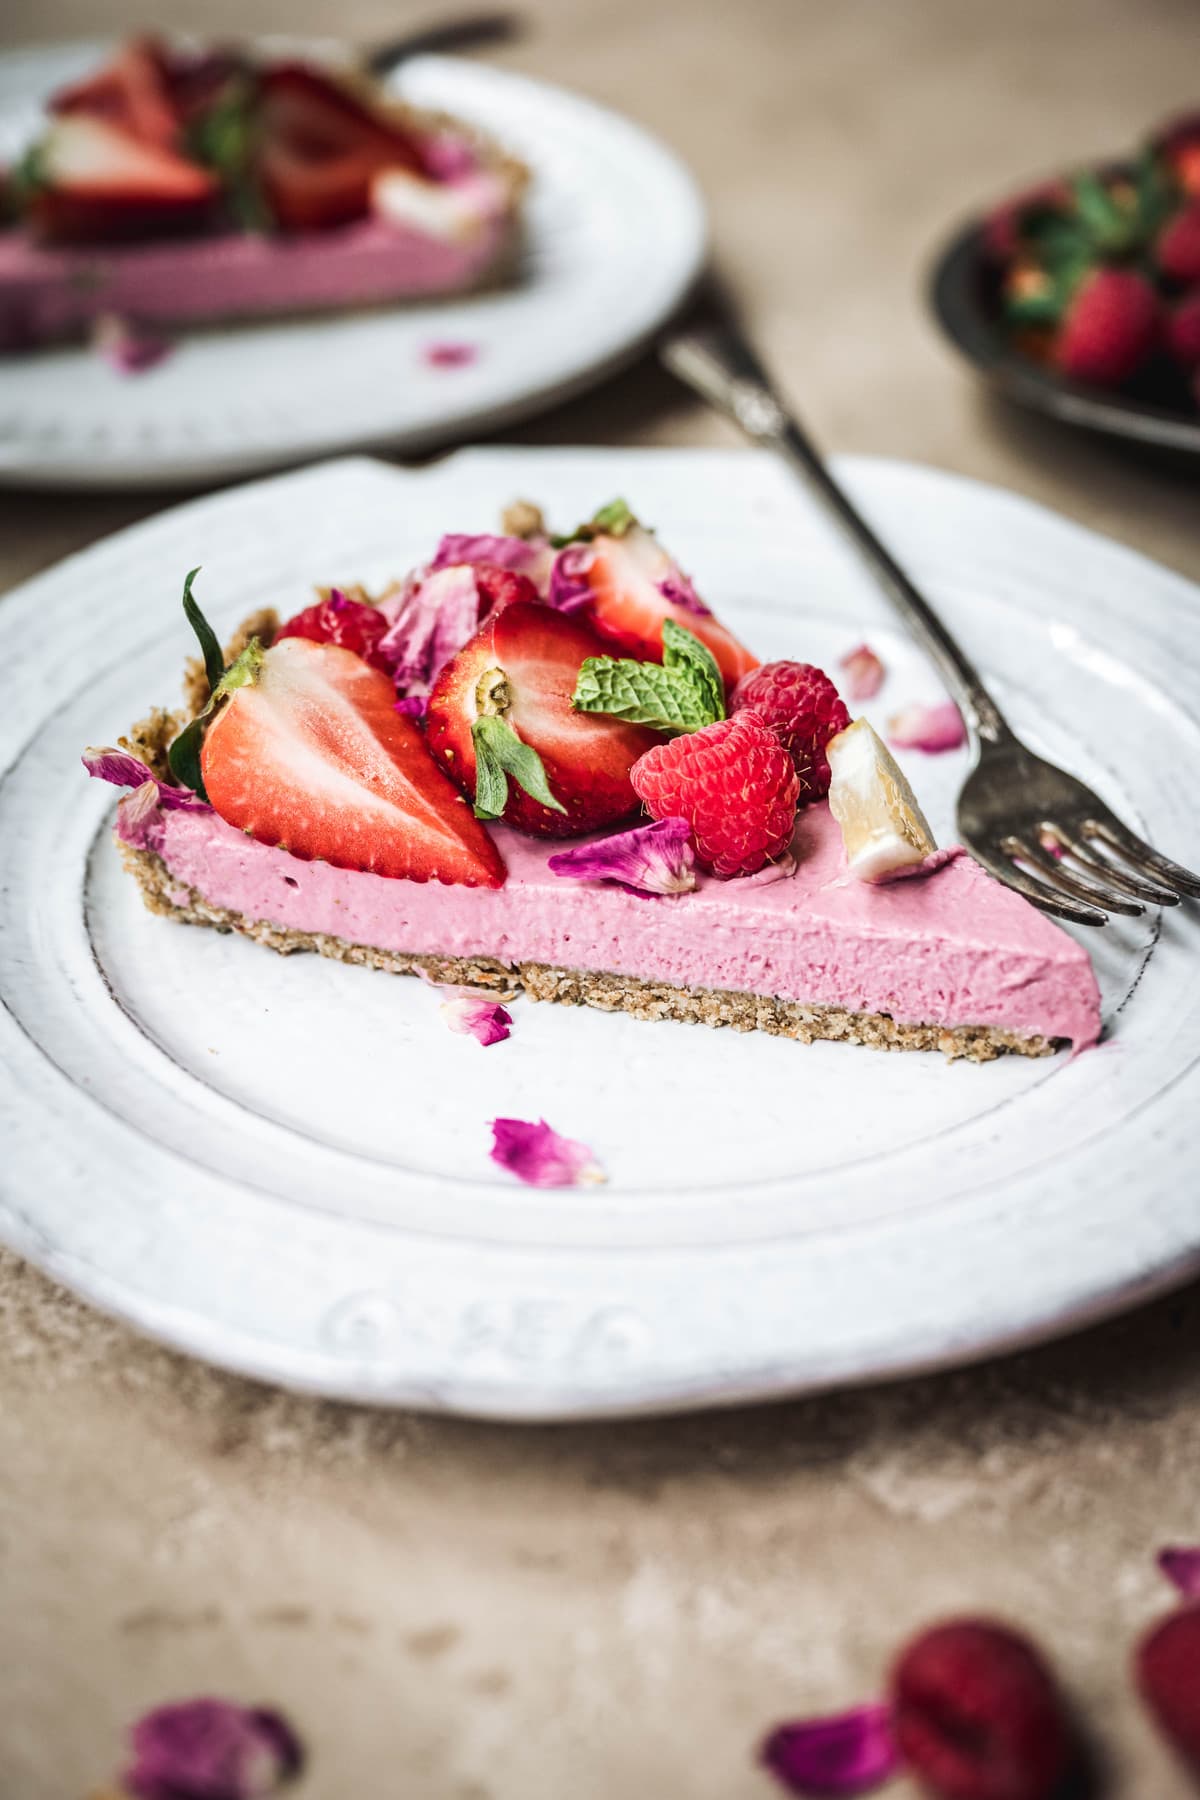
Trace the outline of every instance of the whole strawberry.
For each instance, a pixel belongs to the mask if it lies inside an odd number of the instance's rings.
[[[1200,285],[1200,198],[1184,206],[1167,224],[1158,240],[1155,252],[1158,268],[1164,277],[1183,286]]]
[[[903,1651],[891,1677],[893,1728],[902,1757],[921,1783],[940,1800],[1055,1800],[1077,1759],[1076,1743],[1053,1676],[1032,1645],[1007,1627],[982,1620],[952,1621],[924,1632]]]
[[[1137,374],[1157,347],[1160,329],[1160,302],[1147,278],[1130,269],[1101,267],[1089,274],[1078,288],[1062,321],[1055,347],[1055,358],[1062,372],[1074,379],[1104,387],[1120,386]]]
[[[1170,120],[1155,136],[1153,147],[1159,159],[1166,167],[1174,180],[1187,195],[1200,196],[1200,112],[1191,112]]]
[[[682,817],[690,824],[699,863],[725,878],[753,874],[784,853],[794,830],[799,778],[778,737],[755,711],[743,710],[733,717],[655,746],[639,759],[630,773],[634,789],[655,818]]]
[[[824,751],[829,741],[850,724],[850,716],[831,679],[813,665],[783,660],[762,665],[742,678],[732,696],[731,712],[735,715],[746,708],[753,708],[789,751],[799,779],[799,798],[801,805],[826,795],[830,784],[830,768]]]
[[[1200,1777],[1200,1603],[1183,1607],[1166,1617],[1143,1638],[1136,1651],[1135,1664],[1138,1688],[1158,1724],[1191,1769]]]

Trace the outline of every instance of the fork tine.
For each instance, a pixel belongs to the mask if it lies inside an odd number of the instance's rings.
[[[1090,849],[1087,841],[1055,823],[1050,828],[1063,847],[1089,872],[1123,893],[1159,906],[1178,904],[1180,896],[1176,892],[1132,874],[1124,867]]]
[[[979,846],[959,830],[969,851],[982,866],[999,881],[1020,893],[1043,911],[1081,924],[1101,926],[1107,923],[1107,913],[1087,903],[1070,901],[1033,878],[1000,851]]]
[[[1086,822],[1083,828],[1086,835],[1096,837],[1123,856],[1145,877],[1156,879],[1188,896],[1200,898],[1200,876],[1159,853],[1129,830],[1116,816],[1106,812]]]
[[[1131,916],[1141,915],[1145,909],[1139,902],[1092,881],[1065,866],[1041,845],[1024,839],[1012,838],[1003,847],[1013,855],[1033,865],[1042,874],[1049,885],[1075,899]]]

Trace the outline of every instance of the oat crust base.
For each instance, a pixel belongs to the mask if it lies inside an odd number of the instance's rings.
[[[808,1043],[819,1039],[843,1041],[883,1050],[940,1050],[949,1058],[987,1062],[1006,1052],[1038,1057],[1053,1053],[1055,1040],[1023,1036],[993,1027],[898,1023],[889,1016],[726,990],[683,988],[613,973],[573,970],[536,963],[507,964],[490,958],[460,958],[387,951],[331,935],[303,933],[210,904],[199,892],[176,879],[157,853],[118,843],[126,866],[139,884],[147,909],[180,922],[210,926],[221,932],[238,932],[282,954],[306,951],[392,973],[417,974],[438,984],[463,985],[495,992],[498,998],[511,998],[522,991],[531,999],[624,1012],[642,1021],[677,1020],[742,1031],[759,1030]]]

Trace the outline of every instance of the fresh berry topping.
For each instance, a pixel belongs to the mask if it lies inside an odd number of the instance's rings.
[[[60,242],[116,241],[193,229],[210,222],[219,188],[215,175],[165,148],[142,142],[115,126],[81,112],[56,118],[36,149],[38,178],[29,202],[30,223],[41,236]]]
[[[387,620],[377,607],[350,598],[334,587],[325,598],[303,610],[285,623],[276,634],[276,641],[292,637],[333,644],[353,652],[375,667],[388,671],[390,667],[389,659],[379,653],[379,643],[389,630]]]
[[[489,752],[508,743],[509,759],[500,763],[500,773],[514,776],[499,814],[509,823],[538,835],[573,836],[617,822],[634,810],[637,801],[630,783],[630,768],[656,740],[649,730],[608,717],[576,712],[571,702],[583,661],[602,652],[604,645],[585,624],[539,603],[514,601],[493,611],[463,650],[442,670],[430,694],[426,717],[430,749],[464,791],[479,803],[484,771],[476,757],[481,740]],[[549,791],[562,811],[552,809],[518,784],[526,778],[518,762],[522,748],[539,759]]]
[[[1200,1777],[1200,1604],[1192,1604],[1169,1615],[1143,1638],[1136,1651],[1136,1675],[1142,1696],[1162,1730],[1195,1773]]]
[[[150,39],[137,39],[125,44],[106,65],[78,82],[55,92],[47,109],[56,115],[83,114],[118,128],[146,144],[169,149],[176,145],[180,131],[180,120],[171,91],[169,72],[159,47]]]
[[[902,1654],[892,1676],[893,1727],[902,1758],[923,1785],[942,1800],[1050,1800],[1060,1793],[1076,1756],[1073,1735],[1053,1677],[1032,1644],[1005,1627],[985,1621],[951,1622],[923,1633]]]
[[[799,785],[798,775],[778,737],[755,711],[745,710],[733,717],[655,746],[633,767],[633,788],[655,818],[683,817],[691,827],[701,865],[724,877],[753,874],[783,854],[793,833]]]
[[[1191,112],[1169,121],[1156,135],[1153,147],[1178,185],[1187,194],[1200,197],[1200,112]]]
[[[488,617],[504,607],[518,602],[535,603],[539,600],[538,590],[531,579],[522,573],[491,563],[475,564],[475,579],[479,597],[479,619],[481,623]]]
[[[325,229],[364,218],[370,209],[372,182],[382,170],[396,168],[420,173],[422,162],[419,144],[399,122],[326,73],[299,63],[280,63],[263,72],[256,129],[260,141],[258,172],[267,203],[275,222],[285,230]]]
[[[1168,316],[1165,329],[1168,349],[1175,360],[1188,369],[1200,367],[1200,285],[1193,292],[1186,296]]]
[[[1151,284],[1135,270],[1115,268],[1098,268],[1084,279],[1070,304],[1058,335],[1055,354],[1060,369],[1073,379],[1105,386],[1122,385],[1140,370],[1157,346],[1160,329],[1160,304]]]
[[[1200,198],[1186,206],[1173,217],[1160,236],[1156,249],[1156,258],[1159,269],[1164,277],[1185,287],[1200,284]]]
[[[281,847],[300,857],[396,878],[496,887],[504,882],[505,868],[496,848],[467,805],[430,756],[419,725],[394,710],[394,691],[387,677],[344,648],[292,636],[263,653],[254,679],[232,693],[209,727],[200,759],[208,798],[222,818],[264,843]]]
[[[813,665],[789,661],[777,661],[763,665],[742,679],[732,697],[731,710],[734,715],[744,708],[752,708],[777,735],[791,756],[799,779],[799,793],[801,804],[822,797],[829,790],[830,772],[824,749],[831,738],[850,724],[850,716],[830,678]]]
[[[631,657],[654,661],[662,659],[662,622],[669,617],[693,632],[712,652],[728,687],[757,664],[757,659],[737,641],[697,596],[691,583],[649,530],[640,525],[619,501],[598,514],[593,526],[584,528],[582,541],[570,543],[559,553],[564,577],[552,583],[551,598],[553,604],[584,607],[595,628],[608,642]]]

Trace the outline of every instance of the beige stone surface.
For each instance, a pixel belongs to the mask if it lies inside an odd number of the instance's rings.
[[[698,1419],[521,1431],[315,1404],[220,1375],[145,1345],[7,1257],[0,1261],[0,1789],[5,1800],[75,1800],[116,1770],[125,1723],[152,1701],[209,1690],[276,1701],[295,1717],[313,1752],[302,1800],[604,1800],[617,1795],[743,1800],[772,1791],[752,1763],[755,1741],[772,1720],[869,1695],[903,1634],[946,1610],[997,1609],[1038,1632],[1100,1735],[1119,1800],[1182,1800],[1188,1790],[1140,1715],[1125,1673],[1132,1636],[1168,1599],[1151,1557],[1164,1540],[1200,1540],[1200,1289],[1060,1346],[977,1370],[858,1394]],[[741,0],[536,0],[529,42],[501,59],[578,87],[641,118],[686,154],[710,192],[718,249],[770,356],[830,447],[913,457],[1015,487],[1199,577],[1195,472],[1158,467],[992,406],[937,338],[924,312],[920,283],[932,246],[954,216],[1027,175],[1129,140],[1153,117],[1194,98],[1198,22],[1193,0],[1008,0]],[[645,364],[600,393],[512,434],[528,442],[719,442],[727,433]],[[0,498],[0,587],[156,508],[159,499]],[[214,29],[345,29],[366,40],[404,22],[382,1],[160,3],[155,17]],[[124,24],[119,0],[7,0],[0,31],[11,43]]]

